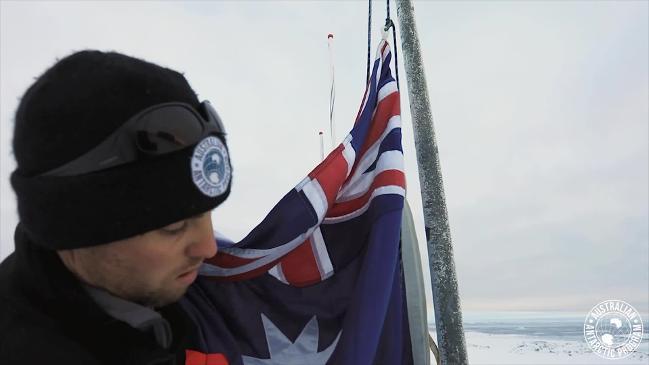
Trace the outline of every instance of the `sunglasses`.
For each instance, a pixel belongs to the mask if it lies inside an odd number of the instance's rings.
[[[215,110],[208,101],[203,101],[199,108],[200,113],[188,104],[177,102],[164,103],[152,106],[140,112],[131,118],[97,146],[83,155],[64,165],[44,173],[40,176],[75,176],[103,170],[128,163],[177,151],[194,145],[210,134],[225,135],[225,130],[220,118]]]

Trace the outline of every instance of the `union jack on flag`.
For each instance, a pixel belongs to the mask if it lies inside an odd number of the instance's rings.
[[[199,276],[181,302],[200,330],[187,353],[187,364],[235,364],[239,365],[264,364],[302,365],[335,364],[408,364],[412,362],[400,253],[400,227],[405,194],[399,92],[390,70],[391,50],[384,39],[379,46],[371,75],[353,128],[340,145],[302,181],[282,198],[259,225],[239,243],[219,242],[220,249],[217,255],[204,263]]]

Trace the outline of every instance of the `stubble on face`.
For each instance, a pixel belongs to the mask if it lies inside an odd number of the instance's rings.
[[[135,238],[115,243],[79,249],[74,252],[74,266],[71,271],[83,282],[92,286],[102,288],[121,298],[150,307],[160,307],[177,301],[184,295],[188,288],[188,284],[179,283],[177,279],[179,275],[201,264],[201,260],[184,258],[181,253],[177,254],[162,252],[160,247],[153,251],[147,242],[125,242],[144,239],[136,236]]]

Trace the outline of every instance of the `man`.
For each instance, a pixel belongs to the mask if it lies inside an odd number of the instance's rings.
[[[194,324],[176,302],[196,278],[198,266],[218,251],[213,235],[210,211],[224,201],[230,193],[231,170],[224,129],[217,114],[208,102],[201,103],[183,76],[175,71],[117,53],[82,51],[62,59],[45,72],[25,93],[16,112],[13,146],[17,167],[10,178],[17,196],[20,221],[15,231],[15,251],[0,264],[0,364],[185,364],[185,346],[195,333]]]

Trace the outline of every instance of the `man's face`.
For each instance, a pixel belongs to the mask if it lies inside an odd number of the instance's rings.
[[[210,212],[169,225],[169,226],[126,239],[98,246],[71,250],[59,251],[59,254],[68,268],[87,284],[105,289],[119,297],[148,306],[157,307],[178,301],[196,277],[198,267],[204,259],[214,256],[218,250],[213,233]]]

